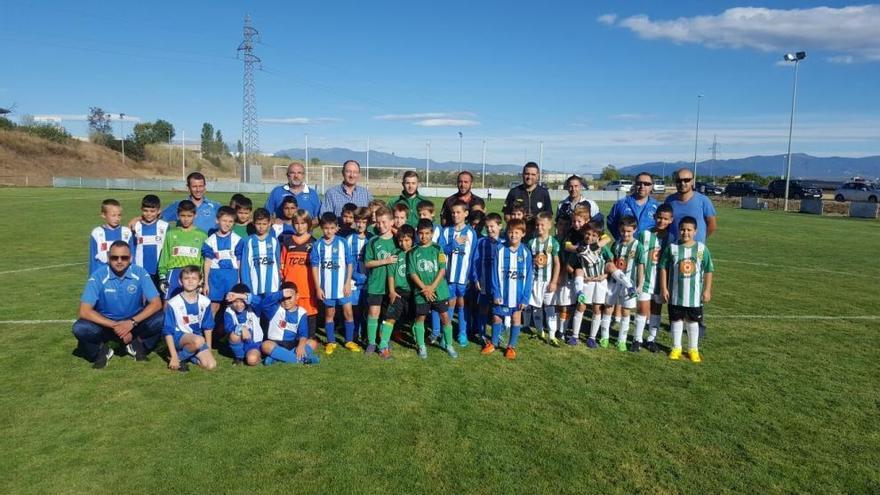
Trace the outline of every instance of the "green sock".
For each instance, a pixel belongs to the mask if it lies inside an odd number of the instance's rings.
[[[377,332],[378,324],[378,318],[372,318],[368,317],[367,322],[367,341],[368,345],[376,345]]]
[[[451,323],[444,326],[443,329],[444,340],[446,345],[449,346],[453,345],[454,340],[453,339],[453,327]]]
[[[383,322],[381,333],[381,340],[379,344],[379,350],[383,349],[388,348],[393,328],[393,324],[387,322]]]
[[[416,342],[419,347],[425,347],[425,327],[423,322],[418,322],[420,323],[415,323],[412,327],[413,335]]]

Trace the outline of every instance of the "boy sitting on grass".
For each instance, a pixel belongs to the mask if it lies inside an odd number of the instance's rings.
[[[229,346],[234,356],[233,365],[238,365],[245,363],[250,366],[255,366],[261,362],[261,344],[263,340],[263,331],[261,327],[259,318],[251,309],[247,301],[250,290],[246,285],[238,283],[227,292],[226,301],[232,300],[227,305],[224,316],[224,328],[228,336]]]
[[[214,326],[214,316],[210,309],[211,301],[199,292],[202,276],[199,266],[191,265],[179,269],[179,284],[181,291],[167,302],[163,332],[169,353],[169,369],[184,372],[188,371],[187,361],[192,361],[204,369],[214,370],[217,364],[211,351],[211,336]]]

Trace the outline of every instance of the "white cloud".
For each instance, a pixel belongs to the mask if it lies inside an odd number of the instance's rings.
[[[818,50],[834,53],[831,61],[845,63],[857,61],[880,61],[880,39],[877,28],[880,24],[880,5],[864,5],[838,8],[824,7],[785,10],[753,7],[740,7],[728,9],[718,15],[683,17],[671,20],[653,20],[645,15],[636,15],[616,21],[616,25],[629,29],[645,39],[669,40],[675,43],[695,43],[714,48],[751,48],[766,52],[776,51],[781,54],[793,50]],[[610,17],[601,16],[598,21],[608,24]]]
[[[283,118],[263,118],[259,119],[259,123],[268,124],[293,125],[311,125],[341,122],[342,119],[326,117],[313,118],[301,117],[287,117]]]
[[[391,121],[409,121],[418,123],[420,121],[443,119],[457,119],[470,117],[474,117],[476,115],[471,112],[427,112],[423,113],[397,114],[389,114],[379,115],[372,117],[376,120]]]
[[[630,121],[635,121],[648,120],[657,117],[653,114],[624,113],[620,114],[615,114],[608,117],[613,120]]]
[[[34,115],[33,117],[34,121],[39,122],[59,123],[64,122],[84,122],[88,120],[88,115],[84,114],[44,114],[42,115]],[[106,113],[105,115],[108,120],[115,121],[136,122],[142,121],[140,117],[124,114],[116,114]],[[121,119],[120,115],[124,115]]]
[[[839,55],[835,56],[832,56],[825,59],[832,63],[849,64],[855,62],[855,58],[850,55]]]
[[[414,122],[414,125],[425,127],[469,127],[479,125],[479,121],[468,119],[460,119],[438,118],[430,118]]]
[[[616,22],[617,18],[617,15],[612,13],[613,14],[605,14],[598,17],[597,16],[597,21],[604,24],[608,25],[612,25]]]

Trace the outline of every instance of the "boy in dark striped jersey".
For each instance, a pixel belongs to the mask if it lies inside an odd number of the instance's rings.
[[[665,204],[659,206],[654,216],[656,227],[640,232],[639,241],[642,246],[642,256],[639,261],[639,275],[638,313],[635,318],[635,328],[633,342],[630,348],[630,352],[639,352],[642,344],[644,328],[649,321],[649,333],[646,346],[651,352],[657,352],[657,347],[655,341],[661,318],[662,300],[659,290],[658,273],[660,257],[667,240],[668,228],[672,221],[673,213],[671,205]]]

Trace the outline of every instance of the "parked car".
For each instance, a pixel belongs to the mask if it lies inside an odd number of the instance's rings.
[[[806,198],[814,198],[819,199],[823,196],[821,189],[810,183],[792,179],[789,183],[789,199],[794,199],[798,200]],[[785,179],[772,180],[768,186],[769,198],[785,198]]]
[[[698,182],[697,181],[695,185],[695,190],[705,195],[722,195],[724,192],[724,188],[716,184],[712,183]]]
[[[876,203],[880,195],[880,191],[877,190],[874,185],[863,182],[849,182],[844,184],[835,191],[835,200],[840,202],[847,201],[866,201]]]
[[[603,190],[608,191],[618,191],[626,193],[629,193],[633,184],[631,180],[621,179],[623,180],[614,180],[607,183]]]
[[[666,192],[666,186],[664,180],[660,178],[656,178],[658,179],[654,179],[653,192],[657,194],[662,194]]]
[[[724,191],[724,195],[731,196],[742,197],[747,196],[762,197],[766,197],[769,193],[768,189],[761,187],[756,183],[751,181],[739,181],[737,182],[733,182],[727,185]]]

